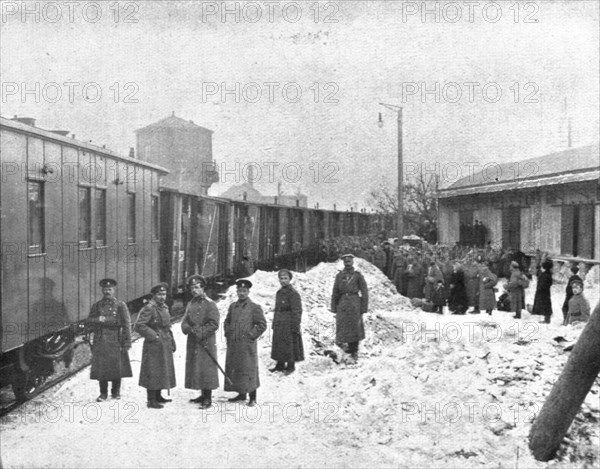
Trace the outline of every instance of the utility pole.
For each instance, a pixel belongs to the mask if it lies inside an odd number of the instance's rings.
[[[398,241],[401,245],[404,236],[403,205],[403,175],[402,128],[402,107],[383,103],[378,103],[388,109],[395,111],[397,114],[397,129],[398,151],[397,166],[398,164],[398,202],[397,225],[397,231]],[[379,127],[383,127],[382,113],[379,113],[379,118],[378,123]]]

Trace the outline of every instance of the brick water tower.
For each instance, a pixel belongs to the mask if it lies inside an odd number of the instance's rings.
[[[172,115],[140,129],[136,130],[137,148],[137,158],[169,169],[171,173],[161,178],[162,185],[167,188],[198,195],[205,195],[212,184],[218,181],[218,173],[212,155],[212,131],[176,116],[174,111]]]

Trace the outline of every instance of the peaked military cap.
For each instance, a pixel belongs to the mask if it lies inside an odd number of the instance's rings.
[[[165,292],[166,293],[168,288],[168,284],[164,282],[162,282],[156,285],[151,288],[151,293],[154,294]]]
[[[113,279],[107,278],[100,280],[99,284],[101,288],[109,287],[113,287],[117,286],[117,281]]]
[[[340,257],[343,259],[348,258],[348,257],[353,259],[355,256],[353,254],[349,253],[347,254],[345,254]]]
[[[203,289],[206,285],[206,279],[202,276],[198,274],[195,274],[188,277],[187,281],[187,285],[190,286],[197,285],[199,284]]]
[[[237,279],[235,283],[237,287],[242,288],[246,288],[250,289],[253,285],[251,281],[247,279]]]
[[[287,274],[290,279],[290,281],[293,277],[293,276],[290,270],[283,268],[285,269],[280,269],[278,272],[278,277],[282,275],[283,274]]]

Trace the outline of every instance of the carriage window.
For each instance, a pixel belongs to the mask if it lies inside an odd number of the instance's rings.
[[[92,232],[91,215],[91,188],[81,187],[79,189],[79,248],[86,248],[91,247],[91,236]]]
[[[132,244],[136,242],[136,212],[135,207],[136,193],[128,193],[128,224],[127,222],[128,230],[128,243]]]
[[[95,203],[96,216],[95,223],[96,228],[95,232],[96,244],[98,246],[106,246],[106,189],[96,189],[95,194],[96,198]]]
[[[159,200],[158,196],[152,196],[151,204],[152,204],[151,211],[152,209],[152,240],[159,240]]]
[[[28,182],[29,218],[29,249],[31,253],[44,253],[44,229],[45,215],[44,192],[44,187],[42,182]]]

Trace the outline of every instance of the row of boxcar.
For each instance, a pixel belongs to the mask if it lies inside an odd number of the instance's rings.
[[[0,224],[1,368],[2,384],[12,384],[18,399],[25,399],[40,391],[58,367],[67,371],[78,362],[76,351],[82,349],[81,325],[100,294],[97,281],[108,276],[118,281],[118,297],[128,303],[134,313],[153,284],[166,280],[176,293],[189,274],[196,273],[221,281],[248,274],[256,267],[266,269],[288,264],[299,257],[307,258],[318,249],[319,239],[347,234],[363,234],[369,230],[369,217],[365,214],[259,204],[182,193],[160,187],[160,176],[169,170],[67,137],[61,132],[46,131],[27,123],[0,117]]]

